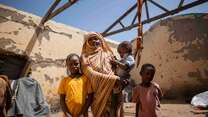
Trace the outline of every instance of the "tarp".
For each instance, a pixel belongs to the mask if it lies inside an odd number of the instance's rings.
[[[208,91],[195,95],[192,99],[191,103],[194,107],[198,107],[207,108],[208,107]]]

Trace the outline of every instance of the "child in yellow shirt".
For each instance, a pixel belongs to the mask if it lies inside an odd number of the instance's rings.
[[[92,100],[93,94],[90,89],[91,85],[89,84],[91,84],[87,77],[86,77],[81,73],[80,64],[80,59],[78,55],[76,54],[70,54],[69,56],[68,54],[66,61],[67,71],[71,72],[70,73],[70,75],[61,80],[58,91],[58,93],[60,96],[60,101],[61,107],[64,113],[64,117],[77,117],[83,115],[83,113],[87,112],[87,110]],[[87,99],[87,103],[86,101]]]

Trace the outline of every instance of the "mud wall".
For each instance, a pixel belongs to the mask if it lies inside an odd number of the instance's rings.
[[[189,14],[191,15],[178,16],[159,21],[144,34],[144,47],[139,68],[133,69],[132,74],[133,78],[139,83],[140,81],[139,70],[142,64],[147,63],[151,63],[155,65],[157,70],[154,80],[160,85],[166,98],[188,97],[202,91],[208,90],[207,83],[208,85],[208,36],[208,14]],[[66,75],[64,61],[66,56],[70,53],[75,53],[80,54],[83,42],[83,36],[86,32],[69,26],[51,21],[46,23],[44,31],[41,34],[32,52],[31,57],[33,61],[32,70],[32,77],[38,80],[41,85],[47,100],[51,106],[52,111],[56,110],[59,108],[58,104],[57,87],[61,78]],[[34,33],[34,30],[40,21],[40,17],[27,13],[2,5],[0,5],[0,48],[1,48],[18,53],[23,53],[29,41]],[[117,43],[110,40],[108,42],[115,54]]]
[[[57,93],[57,89],[59,82],[62,77],[66,76],[65,65],[64,61],[67,55],[71,53],[75,53],[80,54],[83,43],[83,37],[86,32],[63,24],[57,23],[53,21],[50,21],[46,23],[44,30],[40,35],[32,51],[31,57],[33,61],[32,64],[32,77],[38,80],[43,90],[45,96],[47,100],[51,106],[52,111],[56,111],[59,107],[59,102]],[[27,13],[18,10],[13,8],[7,7],[9,6],[0,5],[0,48],[1,48],[21,54],[23,53],[34,32],[34,30],[37,26],[41,19],[40,17]],[[106,41],[115,52],[116,50],[117,43],[110,40]]]
[[[134,79],[140,82],[139,70],[142,64],[147,63],[151,63],[155,65],[157,70],[155,78],[155,81],[160,84],[164,92],[165,98],[172,98],[185,97],[186,99],[195,94],[204,91],[208,90],[208,14],[187,14],[189,15],[177,16],[160,21],[151,27],[144,35],[144,47],[143,51],[140,65],[138,69],[134,69],[133,73]]]

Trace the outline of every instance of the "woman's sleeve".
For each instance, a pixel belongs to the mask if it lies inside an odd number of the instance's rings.
[[[115,75],[111,74],[105,74],[98,72],[94,70],[89,66],[85,66],[84,68],[83,66],[83,71],[85,75],[89,78],[96,77],[108,78],[115,79],[119,79],[119,77]]]
[[[119,77],[113,74],[104,74],[96,71],[91,68],[93,67],[90,67],[90,65],[86,56],[85,58],[85,55],[82,55],[81,58],[82,65],[82,69],[83,73],[87,76],[86,77],[90,78],[94,77],[107,78],[115,79],[119,79]]]
[[[87,92],[87,94],[89,94],[93,93],[92,84],[90,80],[90,79],[85,76],[87,79],[87,83],[86,81],[87,85],[87,88],[86,86]]]

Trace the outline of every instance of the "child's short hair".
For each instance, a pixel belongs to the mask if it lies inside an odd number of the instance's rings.
[[[149,63],[145,63],[147,64],[143,64],[140,71],[140,74],[141,76],[144,71],[146,69],[144,68],[151,67],[153,70],[155,74],[156,69],[155,69],[154,65],[153,65]]]
[[[127,49],[129,54],[133,53],[132,52],[132,44],[128,41],[125,41],[121,42],[118,46],[118,48],[126,48]]]
[[[68,55],[66,59],[66,64],[73,56],[77,56],[75,57],[79,58],[79,62],[80,61],[80,57],[78,57],[80,56],[74,53],[72,53]]]

